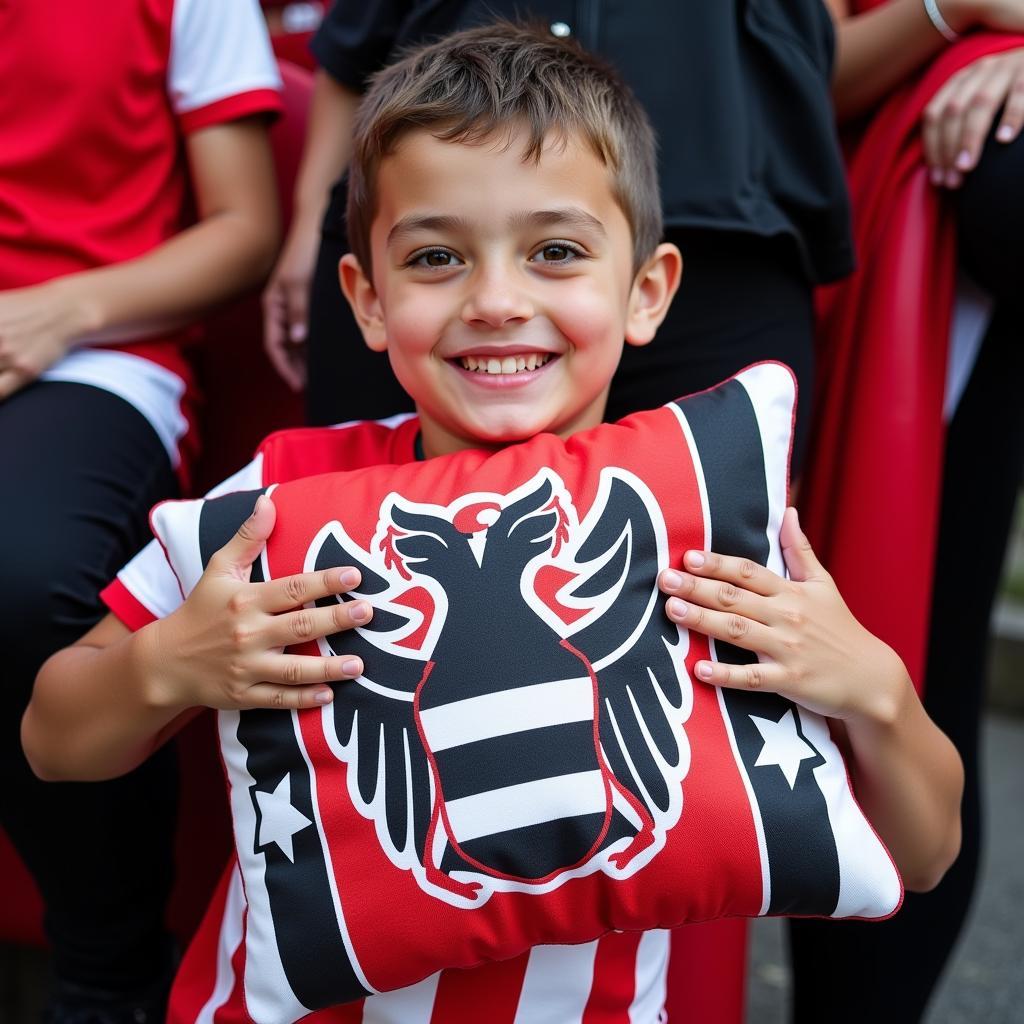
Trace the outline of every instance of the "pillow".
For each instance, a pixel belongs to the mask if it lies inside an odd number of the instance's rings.
[[[220,745],[229,781],[238,859],[247,897],[245,998],[255,1020],[282,1024],[326,1006],[413,984],[439,970],[512,957],[535,944],[587,942],[610,930],[662,928],[724,916],[776,914],[879,918],[893,914],[903,899],[899,873],[859,808],[825,720],[775,694],[719,690],[692,677],[696,660],[753,661],[749,653],[687,631],[667,620],[655,576],[693,547],[746,556],[783,573],[778,534],[785,502],[796,385],[787,367],[762,362],[716,388],[563,440],[545,434],[491,455],[472,450],[419,463],[381,466],[269,484],[278,522],[253,577],[259,580],[352,563],[363,572],[359,591],[332,600],[368,599],[376,608],[370,625],[295,651],[358,654],[365,676],[335,685],[335,702],[319,710],[219,712]],[[187,594],[212,553],[230,538],[261,492],[251,491],[208,500],[164,503],[153,512],[153,526]]]

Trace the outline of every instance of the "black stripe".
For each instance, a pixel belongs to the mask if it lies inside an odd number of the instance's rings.
[[[356,976],[344,944],[336,915],[320,838],[315,823],[292,835],[294,864],[274,841],[262,847],[258,845],[261,817],[256,791],[273,793],[283,776],[281,765],[289,766],[292,805],[311,822],[315,822],[308,771],[296,738],[290,712],[271,710],[253,710],[240,713],[238,740],[248,752],[246,768],[256,781],[250,791],[256,818],[255,851],[265,855],[265,878],[278,948],[288,982],[301,1004],[312,1010],[361,998],[368,994]]]
[[[604,825],[605,813],[591,813],[542,823],[477,838],[459,844],[465,853],[493,870],[522,879],[537,879],[578,863],[592,848]]]
[[[292,836],[294,864],[273,841],[264,847],[258,846],[261,818],[256,792],[272,793],[283,779],[282,764],[290,767],[291,804],[310,821],[314,821],[309,776],[295,734],[290,711],[254,710],[240,712],[237,738],[247,753],[246,768],[255,781],[249,792],[256,818],[255,851],[265,856],[265,879],[279,952],[288,981],[300,1003],[312,1010],[363,997],[369,993],[359,982],[349,960],[334,911],[326,865],[316,826],[308,826]],[[201,509],[198,532],[200,554],[204,568],[213,554],[227,543],[252,512],[263,489],[234,493],[206,501]],[[264,582],[261,561],[252,564],[251,582]],[[318,969],[316,964],[331,963],[331,972]],[[316,949],[310,949],[311,936],[315,936]]]
[[[235,492],[216,498],[209,499],[204,502],[200,514],[198,533],[201,561],[205,570],[211,556],[231,539],[245,520],[252,514],[258,497],[267,492],[265,488],[257,490]]]
[[[481,740],[443,750],[435,754],[444,799],[448,801],[522,783],[598,769],[592,720],[555,725]]]
[[[821,755],[801,761],[793,790],[779,768],[768,766],[753,768],[764,742],[750,715],[777,721],[791,708],[798,723],[800,716],[793,703],[775,694],[721,690],[732,727],[763,820],[771,883],[770,914],[832,914],[840,896],[838,856],[824,797],[813,775],[813,769],[825,762]],[[680,401],[698,450],[708,498],[712,528],[711,546],[715,552],[743,557],[766,565],[770,549],[767,531],[769,508],[760,433],[751,400],[742,384],[735,379],[714,390]],[[747,664],[756,660],[756,655],[728,643],[716,641],[717,657],[724,663]]]

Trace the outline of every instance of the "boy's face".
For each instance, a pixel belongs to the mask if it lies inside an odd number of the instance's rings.
[[[496,448],[549,430],[563,437],[599,423],[624,341],[642,345],[652,338],[678,283],[680,261],[674,247],[663,245],[634,278],[631,230],[613,195],[609,171],[583,141],[547,144],[538,163],[523,161],[524,139],[518,135],[471,145],[441,141],[425,131],[408,134],[378,168],[378,210],[371,229],[372,286],[351,255],[342,261],[342,284],[372,349],[387,350],[396,376],[415,401],[420,415],[425,453],[432,456],[471,447]]]

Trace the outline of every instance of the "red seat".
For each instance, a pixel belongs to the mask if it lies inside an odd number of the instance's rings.
[[[259,293],[258,289],[210,316],[207,344],[196,353],[197,372],[207,401],[201,418],[202,453],[195,473],[196,487],[203,490],[247,462],[261,437],[273,430],[302,423],[301,396],[295,395],[280,381],[263,352]],[[230,850],[230,826],[223,787],[210,782],[223,779],[212,731],[212,714],[194,721],[179,738],[182,783],[181,804],[176,853],[177,879],[168,914],[172,927],[183,940],[195,928]],[[290,216],[292,190],[301,153],[312,86],[311,73],[281,60],[285,109],[271,133],[284,221]],[[24,944],[43,944],[42,905],[37,888],[4,833],[0,829],[0,880],[4,897],[0,904],[0,940]]]

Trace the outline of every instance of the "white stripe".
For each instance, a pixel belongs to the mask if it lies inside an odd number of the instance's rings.
[[[421,711],[419,717],[430,749],[435,752],[481,740],[566,723],[593,720],[595,711],[593,685],[589,676],[530,685],[469,698]]]
[[[594,965],[598,942],[593,942],[576,945],[552,946],[537,946],[530,953],[514,1024],[579,1024],[587,1004],[594,979]]]
[[[412,986],[367,998],[364,1004],[361,1024],[430,1024],[440,974],[437,973]]]
[[[44,371],[40,379],[78,383],[94,386],[121,397],[140,412],[149,422],[167,451],[173,467],[177,468],[181,461],[178,443],[187,431],[188,423],[181,410],[181,400],[185,390],[184,382],[178,375],[150,360],[130,353],[107,349],[78,348]]]
[[[456,839],[460,842],[555,820],[591,813],[605,812],[608,801],[603,777],[599,769],[514,785],[446,802],[447,815]]]
[[[666,995],[668,965],[670,945],[670,932],[666,930],[651,930],[642,935],[637,952],[636,969],[635,996],[629,1010],[629,1024],[658,1024],[662,1020]]]
[[[784,367],[775,363],[764,363],[742,372],[737,378],[747,392],[757,420],[764,460],[766,493],[770,507],[766,531],[769,544],[769,554],[766,564],[771,571],[779,575],[785,575],[786,569],[779,542],[779,534],[787,500],[788,464],[793,428],[793,411],[796,398],[795,385],[791,373]]]
[[[829,820],[835,840],[839,866],[839,893],[837,905],[831,917],[880,917],[891,913],[899,903],[901,887],[900,879],[890,857],[865,817],[851,790],[845,766],[838,749],[830,737],[827,724],[821,716],[801,708],[797,711],[804,736],[821,754],[826,763],[813,769],[815,779],[825,799]]]
[[[247,750],[236,738],[241,714],[236,711],[220,711],[217,716],[222,757],[229,777],[231,810],[236,840],[236,853],[244,882],[247,910],[245,930],[244,993],[248,1011],[254,1024],[286,1024],[309,1014],[310,1010],[299,1002],[289,984],[280,957],[265,879],[265,854],[256,851],[252,838],[256,833],[255,812],[249,789],[255,782],[247,767]]]
[[[244,894],[237,863],[232,869],[219,931],[215,981],[213,992],[197,1015],[195,1024],[213,1024],[215,1014],[232,994],[236,980],[231,961],[242,939],[242,925],[244,906]]]

